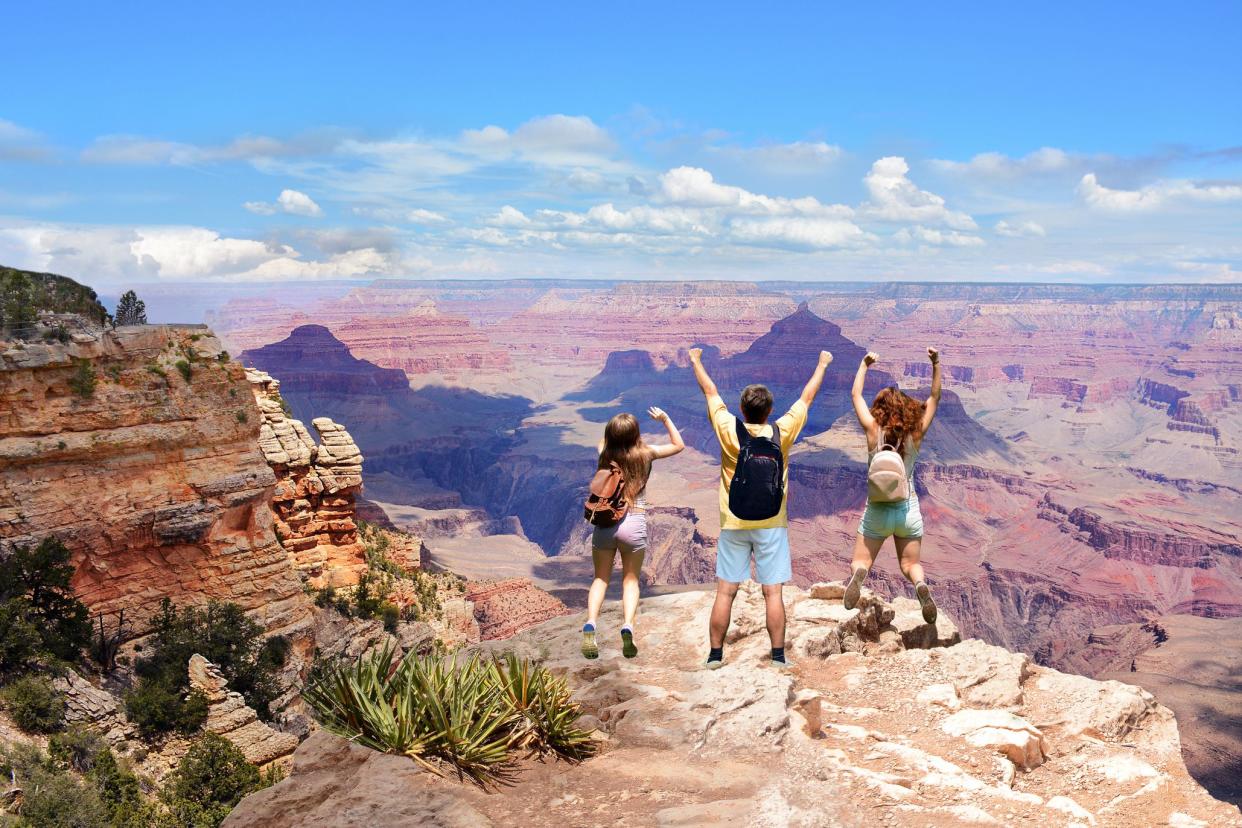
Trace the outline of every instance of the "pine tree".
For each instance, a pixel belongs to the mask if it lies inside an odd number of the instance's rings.
[[[7,329],[17,332],[33,324],[35,320],[31,281],[25,274],[19,271],[11,271],[3,284],[3,290],[0,294],[0,320]]]
[[[118,303],[115,315],[115,321],[118,326],[147,324],[144,302],[138,298],[132,289],[123,294]]]

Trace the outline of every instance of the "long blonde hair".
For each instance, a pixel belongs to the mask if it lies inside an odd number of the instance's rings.
[[[599,458],[598,469],[607,469],[613,461],[620,467],[626,479],[625,498],[632,504],[645,487],[650,470],[650,451],[642,440],[638,420],[630,413],[620,413],[611,418],[605,427],[604,446]]]

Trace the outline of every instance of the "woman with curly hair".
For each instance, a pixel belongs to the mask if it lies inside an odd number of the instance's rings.
[[[941,393],[941,369],[938,350],[929,347],[927,353],[932,365],[931,393],[926,402],[914,399],[893,386],[881,389],[868,409],[862,395],[867,370],[878,358],[875,353],[867,353],[859,366],[852,389],[852,400],[857,417],[865,432],[869,464],[881,450],[894,450],[902,457],[908,494],[904,499],[889,502],[869,500],[860,523],[852,560],[852,574],[844,595],[844,607],[851,610],[857,605],[863,584],[885,540],[893,536],[901,572],[913,584],[926,622],[934,624],[938,611],[925,581],[920,556],[924,527],[914,483],[914,469],[922,441],[935,416]]]

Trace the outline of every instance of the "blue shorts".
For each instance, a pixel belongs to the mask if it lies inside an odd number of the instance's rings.
[[[717,550],[716,575],[718,579],[732,583],[740,583],[750,578],[750,562],[753,555],[756,571],[756,580],[763,585],[779,584],[792,580],[791,557],[787,527],[756,529],[721,529]]]
[[[917,498],[913,498],[899,503],[868,503],[864,512],[857,532],[867,538],[884,539],[891,537],[916,539],[923,536],[923,520]]]

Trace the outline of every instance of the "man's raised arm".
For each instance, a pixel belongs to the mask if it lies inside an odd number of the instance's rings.
[[[718,391],[716,386],[706,371],[701,362],[702,348],[693,348],[689,350],[689,358],[695,374],[696,379],[703,394],[709,398],[718,395]]]
[[[818,364],[803,390],[800,398],[804,405],[809,407],[818,393],[827,367],[832,362],[832,354],[827,351],[820,351]]]

